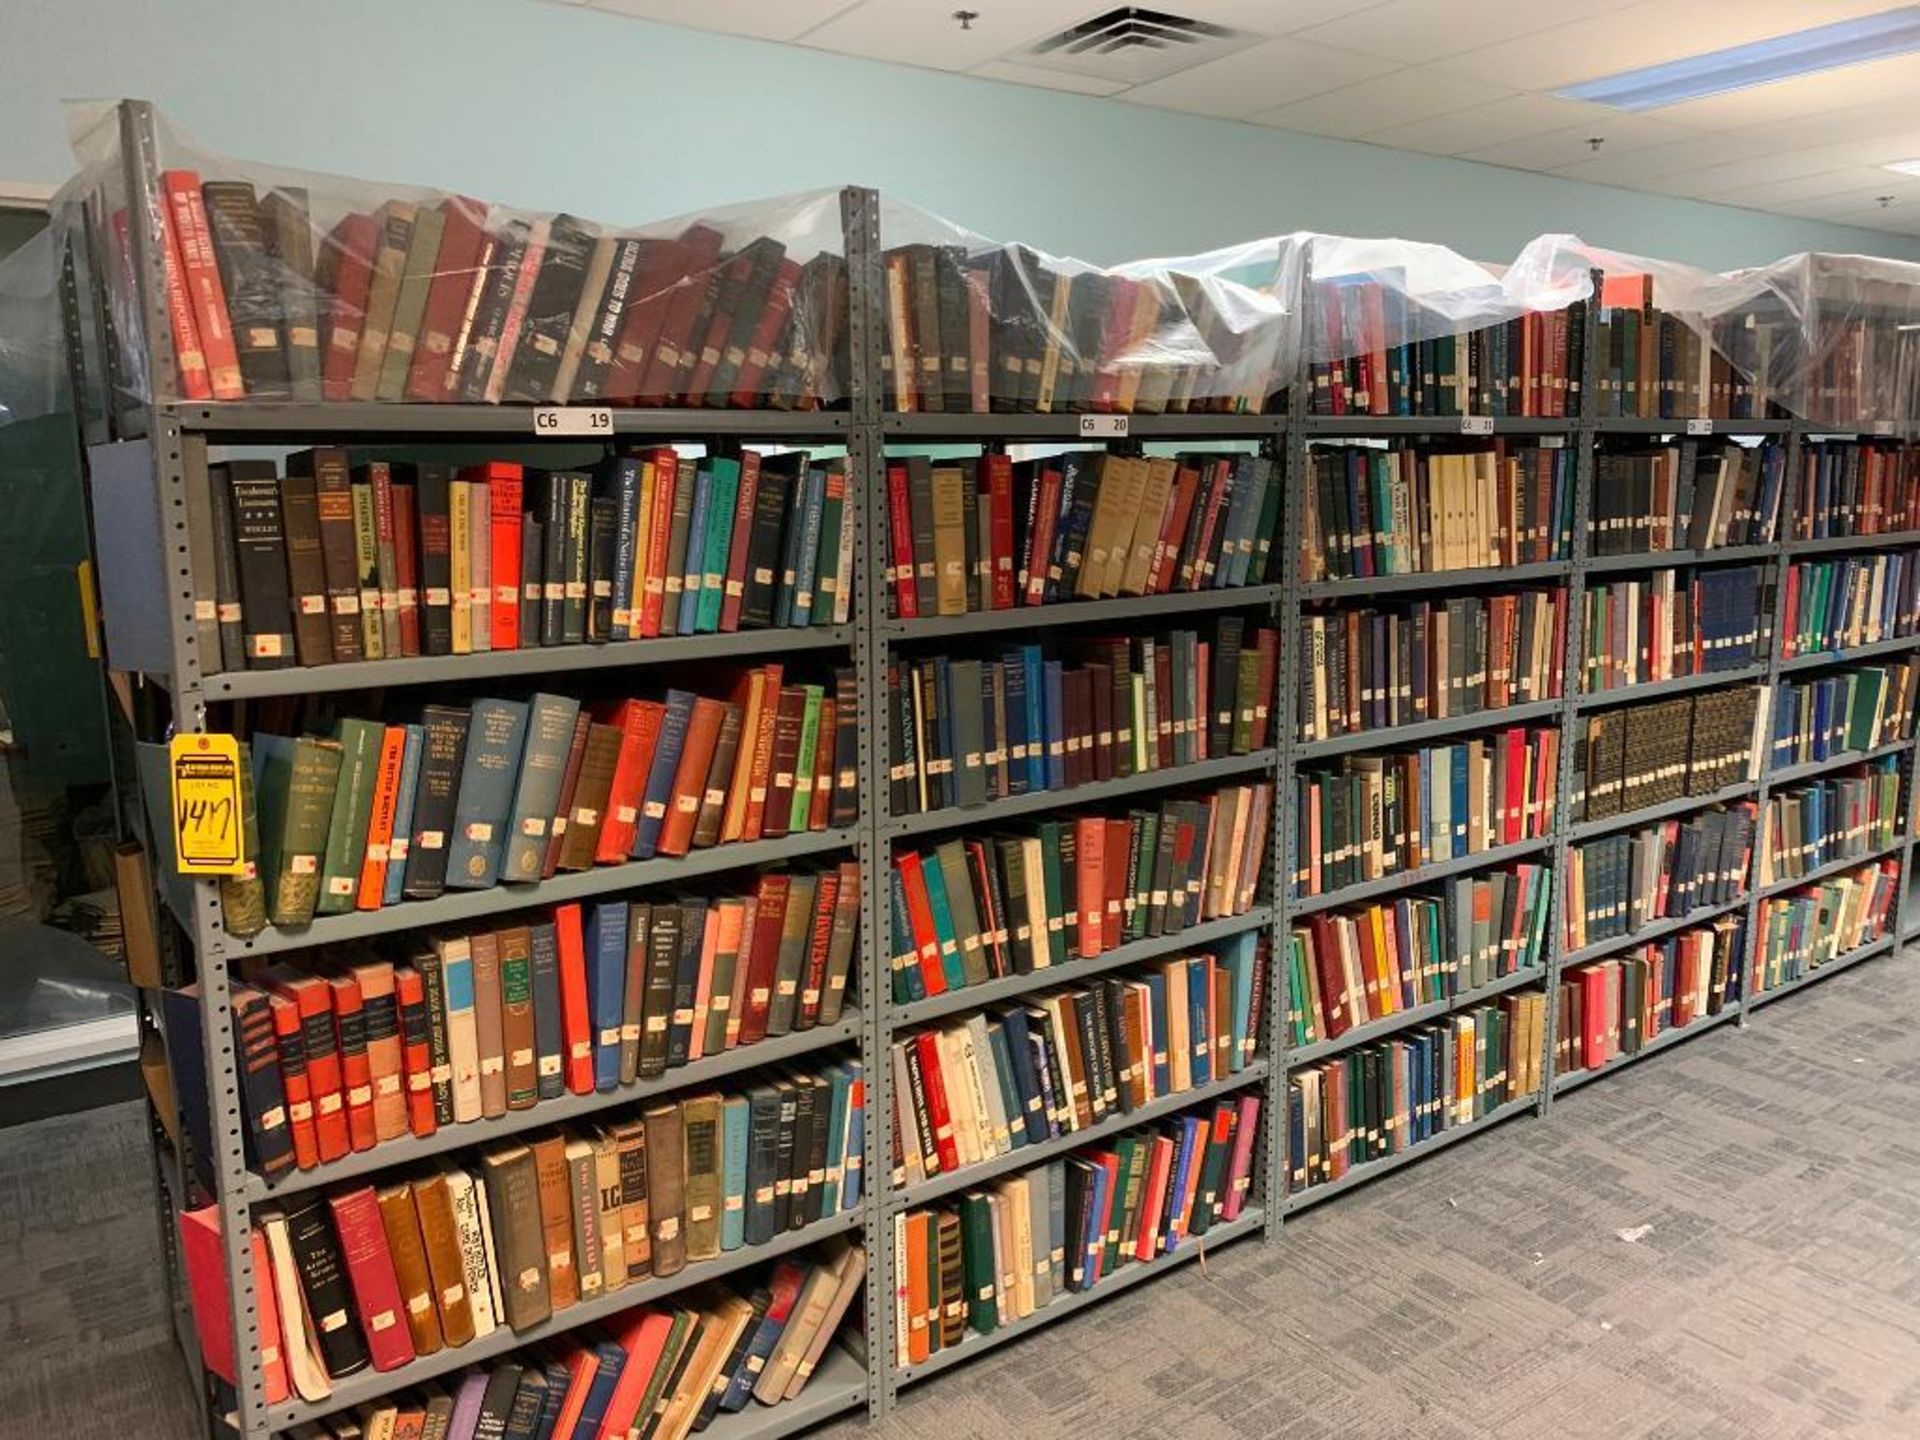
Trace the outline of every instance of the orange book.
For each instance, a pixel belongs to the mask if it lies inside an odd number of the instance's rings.
[[[298,1169],[311,1169],[320,1161],[311,1088],[307,1072],[299,1009],[292,997],[277,991],[270,991],[268,995],[279,1053],[289,1132]],[[298,1057],[297,1063],[289,1063],[290,1057]]]
[[[724,702],[708,697],[696,697],[691,713],[681,755],[672,783],[668,812],[663,824],[657,854],[681,857],[689,851],[725,709]]]
[[[1079,817],[1075,823],[1076,866],[1075,889],[1079,913],[1078,924],[1078,953],[1080,958],[1094,958],[1103,952],[1104,876],[1105,823],[1100,817]]]
[[[904,1277],[908,1326],[904,1340],[907,1365],[918,1364],[928,1359],[930,1351],[928,1324],[930,1281],[926,1261],[931,1213],[924,1210],[910,1212],[905,1218],[905,1253],[898,1258]]]
[[[596,863],[621,863],[629,857],[639,814],[639,807],[665,711],[661,702],[630,699],[596,705],[593,711],[595,720],[616,726],[622,735],[608,797],[607,806],[595,852]]]
[[[554,913],[560,980],[562,1019],[563,1069],[567,1090],[582,1095],[594,1093],[595,1083],[591,1020],[589,1015],[581,912],[578,904],[570,903],[557,906]]]
[[[489,576],[492,589],[489,633],[492,650],[510,650],[520,648],[520,627],[523,470],[517,462],[492,462],[462,472],[465,477],[488,484],[490,518]]]
[[[767,800],[772,777],[775,733],[783,682],[783,667],[777,663],[763,667],[764,682],[760,697],[760,711],[754,722],[750,765],[747,769],[747,795],[740,838],[749,841],[762,839]],[[747,752],[747,735],[743,726],[741,752]]]
[[[197,172],[171,169],[161,175],[165,203],[171,214],[182,261],[182,270],[194,312],[199,339],[209,374],[213,397],[218,400],[246,399],[237,353]]]
[[[163,204],[160,209],[163,238],[162,257],[165,269],[167,307],[173,332],[173,346],[182,399],[203,401],[212,397],[205,355],[202,348],[186,279],[178,232],[171,205]],[[115,215],[116,237],[123,247],[130,243],[125,226],[126,212],[120,209]]]
[[[395,1002],[399,1017],[402,1067],[409,1126],[413,1134],[423,1137],[435,1133],[437,1126],[431,1082],[432,1066],[424,981],[419,971],[411,966],[399,966],[394,971]]]
[[[385,728],[378,758],[364,859],[356,897],[356,907],[361,910],[381,909],[395,824],[400,779],[405,750],[406,730],[403,725],[390,725]]]
[[[358,963],[351,972],[360,990],[371,1091],[372,1117],[377,1141],[393,1139],[409,1133],[403,1054],[394,968],[389,961]]]
[[[719,947],[722,923],[716,914],[716,907],[710,906],[702,933],[702,945],[696,979],[693,1018],[688,1043],[688,1061],[700,1059],[705,1053],[706,1022],[713,1001],[712,986],[714,966]]]
[[[211,1204],[199,1209],[179,1212],[182,1263],[187,1275],[202,1358],[207,1368],[231,1384],[238,1383],[232,1320],[218,1207]],[[282,1351],[279,1318],[264,1237],[257,1229],[250,1234],[266,1399],[269,1404],[279,1404],[289,1397],[288,1375]]]
[[[812,792],[809,803],[807,829],[811,832],[823,831],[828,827],[835,776],[835,747],[838,707],[835,699],[827,698],[822,701],[817,727],[815,752],[811,770]]]
[[[630,1319],[610,1336],[625,1354],[625,1360],[607,1405],[598,1435],[611,1437],[626,1435],[635,1428],[640,1404],[646,1395],[674,1324],[666,1314],[646,1309]]]
[[[743,838],[747,812],[753,760],[758,744],[758,735],[765,708],[765,697],[768,692],[766,668],[755,668],[741,675],[731,700],[742,712],[742,726],[719,836],[719,843],[730,843]]]
[[[1136,1261],[1147,1262],[1155,1258],[1168,1174],[1173,1152],[1172,1140],[1158,1135],[1151,1143],[1151,1154],[1145,1190],[1145,1198],[1137,1232],[1133,1240],[1133,1254]]]
[[[353,1151],[371,1150],[378,1137],[373,1114],[373,1090],[364,1001],[356,975],[351,971],[328,976],[348,1131]]]
[[[558,1418],[551,1433],[571,1436],[582,1415],[599,1368],[598,1356],[591,1348],[575,1343],[564,1342],[558,1358],[568,1368],[570,1378]]]
[[[644,531],[636,540],[636,551],[645,557],[640,633],[646,639],[660,636],[673,505],[678,475],[678,453],[670,448],[660,448],[642,457],[643,467],[650,465],[653,471],[652,502]]]
[[[917,962],[927,996],[932,997],[947,992],[947,985],[921,857],[916,852],[908,851],[897,855],[895,862],[901,880]]]
[[[1103,909],[1102,934],[1106,949],[1115,949],[1122,943],[1124,934],[1127,868],[1132,838],[1132,826],[1130,820],[1110,818],[1104,821],[1105,831],[1103,853]]]

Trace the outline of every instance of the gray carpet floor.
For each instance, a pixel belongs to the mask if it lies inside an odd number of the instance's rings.
[[[820,1433],[835,1440],[967,1440],[971,1437],[1351,1437],[1762,1440],[1920,1435],[1920,1027],[1920,960],[1864,965],[1759,1013],[1745,1032],[1726,1026],[1565,1098],[1547,1124],[1524,1116],[1298,1219],[1273,1246],[1249,1239],[904,1393],[885,1431],[844,1423]],[[128,1105],[0,1133],[0,1436],[192,1440],[195,1409],[164,1319],[139,1109]]]

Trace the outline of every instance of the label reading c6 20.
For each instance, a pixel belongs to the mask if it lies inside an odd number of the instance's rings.
[[[533,427],[536,436],[566,437],[579,436],[608,435],[614,433],[610,409],[590,406],[549,406],[536,408]]]
[[[1129,434],[1129,416],[1124,414],[1082,414],[1079,423],[1079,433],[1082,438],[1126,438]]]

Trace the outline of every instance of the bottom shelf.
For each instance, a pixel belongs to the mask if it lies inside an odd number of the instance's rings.
[[[1594,1069],[1584,1069],[1553,1077],[1553,1093],[1558,1096],[1656,1053],[1737,1018],[1741,1012],[1739,1005],[1727,1005],[1718,1013],[1700,1017],[1684,1027],[1665,1031],[1633,1053],[1621,1053]]]
[[[1091,1289],[1063,1296],[1026,1317],[986,1334],[972,1333],[958,1345],[939,1351],[917,1365],[895,1369],[896,1385],[910,1384],[989,1351],[1004,1343],[1177,1266],[1223,1244],[1260,1230],[1265,1225],[1265,1212],[1258,1207],[1248,1207],[1233,1221],[1214,1226],[1203,1236],[1186,1238],[1177,1248],[1147,1263],[1127,1266]]]
[[[1792,993],[1802,987],[1885,953],[1893,947],[1894,936],[1884,935],[1877,939],[1843,954],[1771,989],[1755,994],[1748,1002],[1749,1008],[1758,1008]]]
[[[1484,1116],[1446,1130],[1405,1150],[1354,1167],[1341,1177],[1288,1195],[1283,1203],[1283,1213],[1292,1215],[1428,1156],[1516,1115],[1534,1111],[1538,1101],[1537,1095],[1527,1095],[1504,1103]]]
[[[719,1414],[702,1434],[703,1440],[773,1440],[797,1434],[836,1417],[865,1406],[868,1394],[865,1363],[837,1342],[831,1345],[808,1385],[797,1398],[770,1407],[751,1402],[742,1412]]]

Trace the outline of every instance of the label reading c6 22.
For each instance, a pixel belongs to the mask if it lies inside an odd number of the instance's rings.
[[[1699,419],[1689,419],[1686,423],[1686,434],[1693,436],[1704,435],[1710,435],[1714,433],[1714,421],[1708,417]]]
[[[614,432],[610,409],[590,406],[549,406],[537,408],[534,412],[533,430],[536,436],[570,437],[577,436],[610,435]]]

